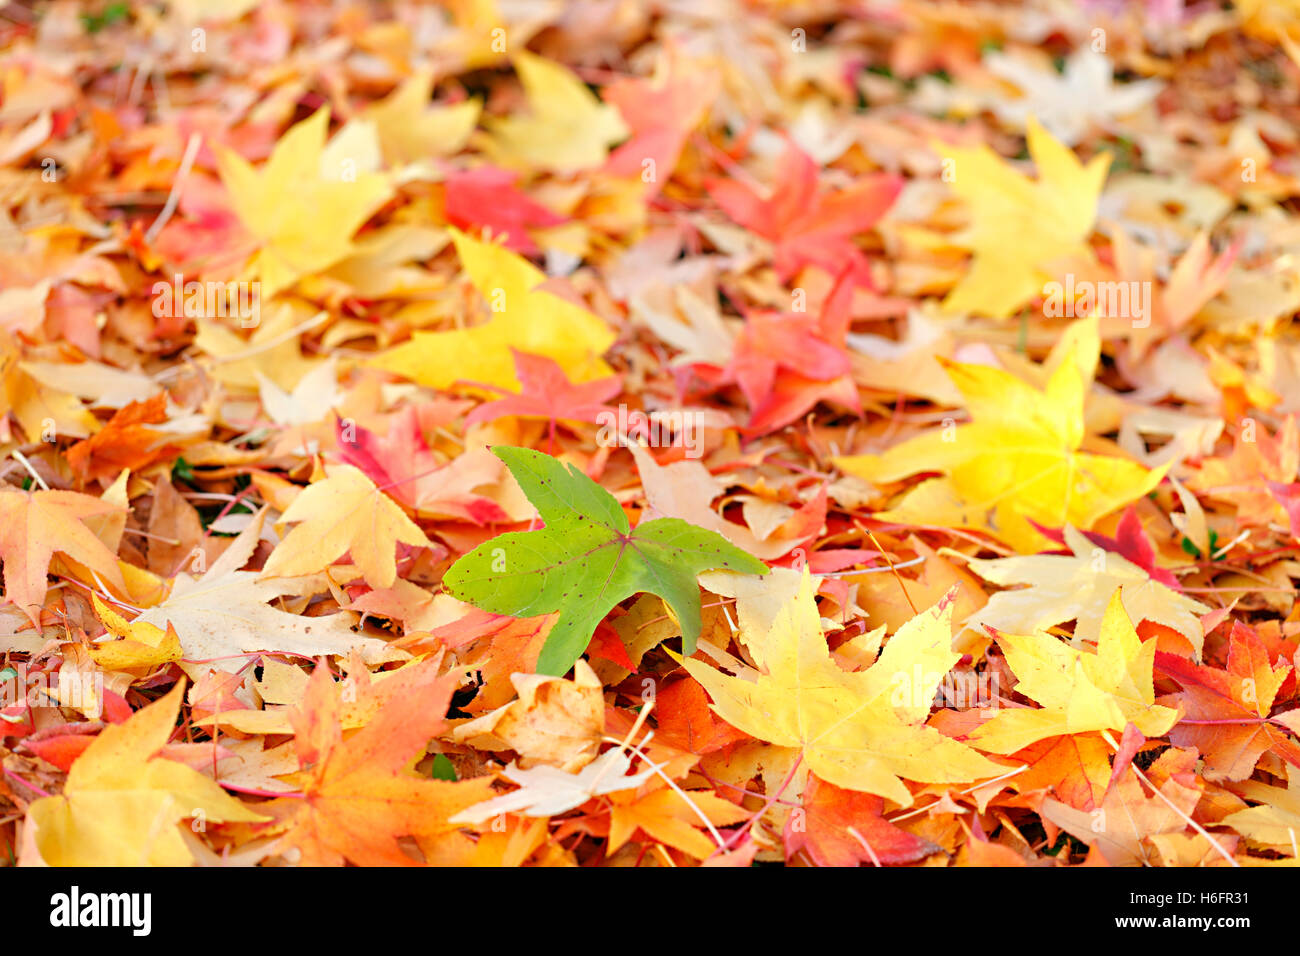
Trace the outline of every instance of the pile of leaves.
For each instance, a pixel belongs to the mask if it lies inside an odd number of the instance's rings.
[[[1300,333],[1300,6],[1255,0],[1226,4],[884,0],[476,0],[321,3],[275,0],[12,3],[0,10],[0,618],[0,847],[7,862],[36,865],[571,865],[1290,866],[1300,859],[1300,606]]]

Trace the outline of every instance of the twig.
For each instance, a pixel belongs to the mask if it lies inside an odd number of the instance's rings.
[[[1130,760],[1129,767],[1148,788],[1165,803],[1181,818],[1208,841],[1218,854],[1222,856],[1231,866],[1240,868],[1240,865],[1232,855],[1226,852],[1207,830],[1189,816],[1171,800],[1134,764]],[[1120,749],[1109,730],[1103,730],[1101,734],[1103,738],[1118,754]]]
[[[19,449],[14,449],[11,453],[13,457],[17,459],[41,488],[46,491],[50,490],[48,485],[44,479],[39,475],[30,462]]]
[[[144,235],[146,242],[152,244],[177,208],[183,185],[197,156],[202,143],[202,136],[195,132],[190,135],[173,183],[162,210]]]
[[[874,533],[854,521],[856,525],[867,534],[894,575],[914,616],[920,614],[906,589],[903,580],[883,547],[875,537]]]

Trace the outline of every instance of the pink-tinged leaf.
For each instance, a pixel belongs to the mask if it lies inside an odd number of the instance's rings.
[[[512,348],[517,376],[521,385],[521,393],[514,395],[502,391],[505,397],[479,406],[466,417],[466,427],[510,415],[548,420],[551,444],[554,445],[556,424],[562,421],[600,424],[606,417],[617,418],[618,410],[602,403],[618,395],[622,388],[622,377],[617,375],[577,385],[568,379],[559,363],[545,356],[533,355]]]
[[[601,91],[604,101],[616,107],[634,135],[610,154],[604,169],[613,176],[643,179],[650,195],[657,195],[676,168],[687,138],[716,98],[721,83],[711,72],[692,75],[671,76],[661,82],[654,78],[634,77],[615,81]],[[647,168],[653,168],[654,177],[646,177]],[[647,160],[652,161],[654,167],[647,167]]]
[[[516,187],[517,174],[492,166],[481,166],[471,170],[453,172],[446,180],[445,211],[448,221],[466,232],[474,227],[488,231],[494,236],[505,236],[503,243],[509,249],[524,255],[532,255],[539,251],[527,230],[553,226],[565,222],[566,218],[534,201]]]
[[[509,521],[509,517],[496,501],[474,491],[484,486],[497,484],[501,477],[501,470],[494,457],[485,449],[467,451],[446,464],[441,463],[425,442],[418,406],[408,406],[391,419],[388,434],[383,438],[356,424],[345,426],[341,419],[335,423],[340,458],[359,469],[395,500],[421,513],[458,519],[480,525]]]
[[[1287,484],[1274,481],[1267,481],[1269,491],[1283,508],[1287,514],[1292,537],[1300,539],[1300,482]]]
[[[1085,531],[1080,532],[1092,543],[1103,550],[1118,554],[1147,572],[1152,579],[1174,590],[1182,591],[1182,585],[1171,571],[1157,567],[1155,560],[1157,555],[1134,507],[1130,505],[1122,515],[1115,538],[1097,532]],[[1030,523],[1042,534],[1056,543],[1064,545],[1064,529],[1044,527],[1031,519]]]
[[[1252,629],[1238,621],[1233,624],[1229,640],[1227,669],[1197,664],[1177,655],[1156,651],[1155,666],[1161,673],[1177,682],[1181,690],[1157,701],[1165,706],[1181,706],[1184,715],[1168,734],[1171,743],[1179,747],[1195,747],[1205,760],[1204,776],[1213,780],[1240,780],[1250,776],[1265,750],[1300,768],[1300,745],[1288,735],[1289,726],[1277,722],[1270,714],[1276,699],[1293,671],[1289,664],[1270,662],[1267,647]]]
[[[861,405],[845,345],[851,314],[854,281],[852,271],[843,270],[817,314],[756,312],[747,317],[746,326],[737,339],[732,360],[719,378],[720,382],[736,381],[752,408],[752,418],[746,430],[749,435],[762,435],[796,420],[822,400],[830,400],[860,415]]]
[[[1125,727],[1114,759],[1112,773],[1107,785],[1107,789],[1113,786],[1126,769],[1145,742],[1145,738],[1133,723],[1129,722]]]

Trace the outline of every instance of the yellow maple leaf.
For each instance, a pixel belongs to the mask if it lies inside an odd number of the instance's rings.
[[[913,802],[912,794],[900,778],[927,783],[956,783],[996,776],[1006,769],[925,724],[938,685],[961,656],[951,650],[952,603],[945,599],[904,625],[889,641],[877,662],[864,672],[845,672],[832,660],[821,627],[810,578],[806,571],[799,594],[780,611],[766,637],[750,645],[764,670],[754,681],[727,676],[698,660],[685,659],[684,667],[711,695],[714,710],[728,723],[763,741],[800,751],[809,769],[820,778],[843,788],[877,794],[905,807]]]
[[[627,137],[630,132],[617,109],[597,99],[582,81],[564,66],[531,53],[519,52],[513,62],[528,102],[527,114],[491,120],[488,124],[492,134],[486,148],[497,162],[513,168],[569,173],[598,166],[606,160],[610,147]]]
[[[330,109],[323,108],[285,132],[260,172],[231,149],[219,149],[217,157],[219,173],[231,196],[232,206],[243,224],[261,243],[251,270],[261,281],[260,295],[268,299],[303,276],[323,270],[352,252],[351,236],[391,197],[392,187],[383,175],[366,171],[362,163],[355,176],[335,175],[323,162]]]
[[[507,27],[495,0],[446,0],[445,4],[454,21],[456,29],[450,32],[444,41],[433,46],[433,52],[446,60],[452,73],[465,72],[494,65],[505,58]],[[517,23],[510,23],[510,43],[520,47],[526,43],[536,28]]]
[[[92,592],[91,600],[97,615],[116,640],[108,640],[89,647],[87,652],[95,663],[106,670],[122,670],[132,668],[151,668],[180,660],[183,655],[182,644],[174,628],[169,623],[165,631],[156,625],[146,622],[129,622]]]
[[[17,342],[6,333],[0,332],[0,412],[10,413],[31,441],[49,433],[50,425],[54,427],[54,434],[86,439],[100,428],[100,423],[84,406],[72,389],[59,388],[43,382],[36,374],[33,363],[22,361],[22,353]],[[8,435],[7,426],[3,434]]]
[[[282,515],[281,521],[298,524],[276,547],[263,568],[262,578],[293,577],[321,572],[347,551],[368,584],[376,588],[391,587],[396,578],[395,548],[398,542],[423,547],[432,547],[432,543],[405,513],[358,468],[348,465],[330,468],[328,477],[305,488]]]
[[[1240,796],[1259,804],[1230,814],[1219,822],[1237,831],[1252,844],[1288,854],[1294,859],[1300,858],[1297,842],[1300,838],[1300,770],[1288,764],[1286,770],[1288,785],[1285,789],[1249,779],[1238,785]]]
[[[968,567],[982,578],[1001,587],[1028,586],[994,593],[985,606],[966,620],[967,629],[977,629],[985,625],[1013,635],[1036,633],[1075,619],[1075,640],[1096,641],[1100,633],[1100,626],[1114,594],[1119,593],[1125,609],[1134,621],[1151,620],[1181,633],[1200,659],[1204,636],[1199,617],[1212,609],[1156,580],[1120,554],[1102,550],[1069,524],[1063,530],[1065,544],[1074,554],[1019,555],[994,559],[969,559]]]
[[[1130,721],[1148,738],[1165,735],[1177,720],[1178,710],[1154,704],[1153,670],[1157,639],[1141,642],[1116,590],[1101,622],[1096,653],[1075,648],[1051,634],[999,635],[997,641],[1018,681],[1015,691],[1043,705],[1041,709],[1027,708],[1002,709],[971,733],[968,739],[982,750],[1007,755],[1048,737],[1108,730],[1122,731]]]
[[[410,341],[385,352],[371,363],[433,388],[447,388],[461,379],[519,391],[511,348],[551,358],[560,364],[571,382],[580,383],[613,374],[601,357],[617,337],[599,317],[546,291],[535,289],[547,278],[529,262],[499,244],[474,239],[453,228],[449,229],[464,269],[477,290],[488,300],[494,312],[488,321],[470,328],[436,332],[417,331]]]
[[[262,311],[259,322],[247,339],[217,319],[197,318],[194,345],[212,359],[210,374],[224,384],[236,388],[257,391],[260,386],[259,374],[264,376],[286,391],[292,391],[303,377],[321,364],[321,360],[303,355],[299,339],[303,333],[324,324],[329,317],[327,313],[314,314],[295,300],[277,302],[275,307]]]
[[[1027,125],[1028,148],[1040,176],[1034,181],[1005,162],[986,145],[963,149],[938,142],[934,147],[951,166],[951,189],[969,208],[970,226],[950,241],[974,253],[968,272],[944,299],[945,310],[1006,318],[1043,290],[1044,284],[1054,277],[1043,269],[1052,261],[1072,256],[1092,257],[1085,244],[1095,221],[1097,201],[1109,167],[1109,154],[1102,152],[1084,166],[1067,147],[1057,141],[1031,117]]]
[[[175,726],[185,687],[184,678],[166,696],[132,715],[123,723],[106,727],[72,765],[62,795],[36,799],[28,809],[27,824],[36,827],[35,844],[43,861],[52,866],[186,866],[194,862],[175,824],[187,818],[200,817],[207,822],[256,821],[267,820],[227,794],[213,781],[180,762],[153,756],[166,744]]]
[[[1084,440],[1084,400],[1101,352],[1096,317],[1078,321],[1067,329],[1047,366],[1055,365],[1042,391],[999,368],[940,360],[965,399],[973,421],[925,432],[880,454],[839,457],[834,460],[844,472],[881,484],[925,472],[945,473],[913,487],[896,506],[875,515],[878,520],[930,526],[985,529],[1023,552],[1034,552],[1053,545],[1028,522],[1056,528],[1069,524],[1088,531],[1097,520],[1149,492],[1163,477],[1169,465],[1151,470],[1129,460],[1078,451]]]
[[[1244,32],[1262,39],[1294,43],[1300,32],[1300,0],[1235,0],[1233,6],[1242,23]]]
[[[375,125],[385,159],[391,164],[405,164],[458,152],[465,145],[478,122],[481,106],[478,100],[469,100],[452,105],[429,107],[434,81],[432,71],[424,70],[411,77],[387,97],[368,108],[362,115]]]

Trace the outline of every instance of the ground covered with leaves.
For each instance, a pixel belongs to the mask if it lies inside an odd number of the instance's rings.
[[[673,0],[451,0],[447,2],[87,1],[0,7],[0,562],[0,846],[9,862],[34,865],[534,865],[1287,866],[1298,860],[1300,550],[1300,217],[1300,5],[1293,2],[1194,3]]]

